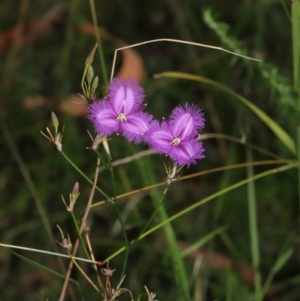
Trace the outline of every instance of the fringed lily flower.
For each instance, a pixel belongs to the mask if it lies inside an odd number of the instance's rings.
[[[157,121],[153,121],[147,134],[146,141],[150,144],[151,148],[160,153],[163,153],[169,156],[176,164],[189,166],[196,163],[196,160],[204,158],[204,149],[201,142],[197,140],[198,131],[204,127],[205,120],[201,111],[197,106],[187,103],[182,106],[175,108],[171,114],[169,121],[164,119],[161,124]]]
[[[149,128],[149,124],[153,117],[143,111],[146,105],[142,103],[144,98],[144,92],[143,88],[139,86],[138,82],[134,79],[124,80],[116,78],[110,84],[108,90],[109,91],[107,97],[99,101],[91,103],[88,108],[88,118],[93,122],[96,132],[103,135],[108,136],[114,133],[121,134],[126,137],[127,140],[137,143],[143,140],[145,134]]]

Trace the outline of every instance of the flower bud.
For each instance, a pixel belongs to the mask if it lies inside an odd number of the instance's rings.
[[[90,65],[88,68],[86,78],[88,83],[90,84],[92,82],[94,75],[94,71],[92,66]]]
[[[92,64],[95,52],[98,46],[98,41],[94,46],[90,53],[89,54],[85,62],[85,66],[90,66]]]
[[[59,122],[57,117],[55,113],[53,112],[51,112],[51,117],[53,125],[55,129],[55,134],[57,134],[58,130]]]
[[[79,184],[77,181],[74,185],[72,192],[72,199],[78,195],[79,193]]]
[[[96,76],[93,81],[92,86],[92,91],[94,94],[98,86],[99,80],[98,76]]]

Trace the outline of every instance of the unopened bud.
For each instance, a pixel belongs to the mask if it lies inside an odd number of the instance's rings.
[[[86,78],[88,83],[90,84],[92,82],[94,75],[94,71],[92,66],[90,65],[88,68]]]
[[[74,185],[72,192],[72,199],[75,195],[76,197],[79,193],[79,184],[77,181]]]
[[[94,54],[98,46],[98,41],[94,46],[90,53],[89,54],[85,62],[85,66],[90,66],[92,64],[94,56]]]
[[[72,249],[72,245],[71,240],[69,235],[69,233],[67,238],[65,238],[61,229],[57,224],[57,226],[60,232],[62,237],[62,241],[60,242],[56,240],[56,242],[62,246],[64,248],[68,250],[66,251],[70,254]]]
[[[53,112],[51,112],[51,117],[53,125],[55,129],[55,134],[59,133],[58,132],[59,122],[57,117],[55,113]]]
[[[109,147],[108,142],[105,136],[105,139],[102,141],[105,151],[107,154],[110,160],[112,159]]]
[[[92,86],[92,92],[95,93],[95,92],[98,87],[99,80],[98,76],[96,76],[93,81]]]

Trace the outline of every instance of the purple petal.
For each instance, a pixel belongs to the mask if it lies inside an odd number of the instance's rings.
[[[125,113],[125,115],[129,114],[132,110],[135,105],[139,105],[143,101],[144,95],[144,91],[142,87],[138,84],[137,80],[133,78],[126,80],[116,78],[111,81],[109,88],[108,98],[109,97],[114,108],[117,113]]]
[[[177,146],[174,146],[170,154],[171,159],[175,161],[178,165],[187,165],[188,168],[191,164],[196,164],[196,160],[204,158],[204,149],[202,143],[197,141],[198,140],[187,140]]]
[[[171,130],[168,125],[168,121],[163,121],[163,122],[160,126],[159,122],[155,120],[155,121],[152,122],[148,132],[145,138],[145,141],[150,144],[151,148],[160,153],[164,153],[168,155],[171,150],[172,146],[173,134]]]
[[[122,133],[129,141],[133,141],[137,143],[143,140],[145,134],[148,130],[149,129],[149,125],[153,117],[152,116],[145,113],[136,113],[128,116],[127,121],[122,122],[121,125]]]
[[[203,114],[200,108],[193,104],[186,103],[182,106],[179,106],[174,109],[171,114],[170,119],[170,126],[172,126],[173,130],[175,136],[179,137],[183,140],[188,138],[192,136],[196,136],[199,130],[200,130],[204,127],[205,121]]]
[[[179,137],[182,140],[189,138],[195,130],[193,118],[192,118],[191,114],[187,113],[184,114],[173,120],[172,125],[173,132],[175,137]]]
[[[154,132],[151,134],[151,138],[153,142],[153,144],[158,146],[158,147],[170,149],[172,145],[171,145],[173,138],[172,133],[163,130],[159,130],[159,131]]]
[[[88,117],[92,122],[97,133],[105,135],[110,135],[118,130],[119,124],[119,123],[116,119],[116,115],[114,111],[113,109],[112,111],[109,101],[106,99],[98,101],[91,103],[88,107]]]

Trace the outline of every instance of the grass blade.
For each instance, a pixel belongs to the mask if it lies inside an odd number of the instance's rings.
[[[294,71],[294,86],[295,90],[299,92],[300,82],[299,74],[300,72],[300,1],[292,1],[292,38],[293,46],[292,44],[293,50],[293,63]]]
[[[247,185],[248,212],[249,216],[250,239],[251,245],[252,264],[254,272],[254,277],[255,299],[257,301],[262,301],[262,290],[260,268],[260,260],[258,226],[257,221],[257,217],[256,198],[255,185],[254,181],[249,181]],[[253,166],[247,166],[247,172],[248,178],[253,178],[254,175]],[[251,149],[246,149],[246,155],[249,162],[253,161]]]
[[[293,252],[292,248],[289,248],[287,251],[280,255],[280,256],[275,263],[266,280],[262,291],[264,296],[267,293],[271,283],[276,273],[282,269],[282,268],[290,258],[292,256]]]
[[[251,102],[244,97],[235,92],[224,85],[217,82],[201,76],[184,73],[178,72],[164,72],[159,74],[155,75],[156,78],[166,77],[167,78],[174,78],[191,80],[205,83],[216,87],[230,94],[236,98],[250,109],[263,121],[286,147],[290,150],[292,154],[296,154],[296,150],[295,143],[292,138],[288,134],[288,133],[281,128],[278,124],[259,108]]]

